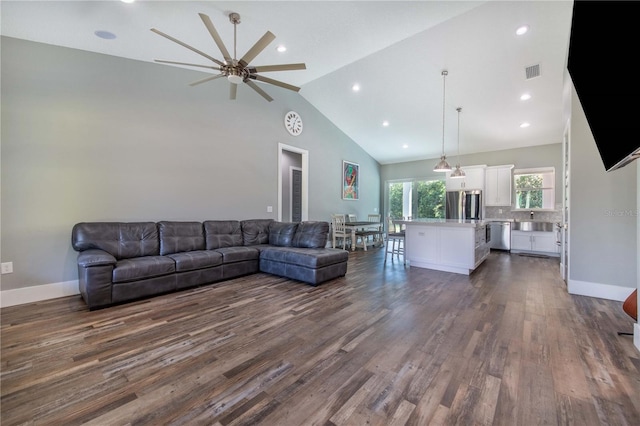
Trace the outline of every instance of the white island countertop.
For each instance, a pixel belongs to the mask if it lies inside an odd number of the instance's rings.
[[[398,220],[393,223],[405,225],[405,253],[408,264],[412,267],[424,268],[457,273],[468,275],[478,267],[489,255],[489,246],[486,239],[487,222],[483,220],[426,219],[414,219],[412,220]]]
[[[410,225],[433,226],[465,227],[475,228],[479,226],[483,226],[487,224],[487,221],[483,220],[473,220],[451,219],[436,219],[418,218],[420,219],[404,220],[394,220],[393,222],[397,224]]]

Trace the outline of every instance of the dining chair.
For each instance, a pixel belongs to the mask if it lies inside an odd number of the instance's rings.
[[[381,241],[383,238],[383,226],[381,220],[381,214],[368,214],[368,222],[376,223],[376,225],[372,227],[368,229],[374,232],[371,234],[372,241],[375,243]]]
[[[346,218],[346,214],[333,214],[331,223],[332,225],[332,247],[336,249],[336,239],[342,239],[342,248],[346,250],[347,239],[351,240],[351,233],[347,230],[345,226]]]
[[[357,218],[355,214],[348,214],[348,221],[351,222],[356,222],[357,220]]]
[[[396,230],[396,225],[391,217],[392,216],[388,216],[387,223],[388,228],[387,233],[384,264],[386,264],[388,254],[391,254],[391,259],[393,263],[393,256],[395,255],[398,260],[401,254],[403,258],[403,264],[407,265],[406,264],[405,249],[405,230]]]

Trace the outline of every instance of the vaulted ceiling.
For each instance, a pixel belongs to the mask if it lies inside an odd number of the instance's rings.
[[[443,70],[447,70],[445,106],[445,150],[449,156],[457,154],[457,107],[463,107],[460,116],[460,152],[464,154],[562,142],[563,130],[562,97],[573,1],[315,1],[137,1],[130,4],[118,1],[5,1],[0,2],[1,35],[150,62],[161,59],[214,66],[203,57],[150,31],[153,27],[219,59],[223,57],[197,13],[207,13],[230,52],[233,48],[233,27],[228,18],[230,12],[240,13],[241,22],[237,27],[237,51],[240,58],[268,30],[277,37],[251,64],[258,65],[305,62],[307,70],[269,72],[268,77],[301,87],[300,94],[381,164],[438,157],[442,151],[443,125]],[[258,82],[274,99],[284,89]],[[108,31],[116,37],[110,40],[96,37],[95,31]],[[523,35],[516,35],[516,29],[525,24],[530,30]],[[247,87],[237,96],[258,96]],[[275,50],[281,44],[288,48],[283,54]],[[229,84],[219,79],[203,84]],[[519,99],[525,92],[532,97],[525,102]],[[537,66],[538,76],[526,75]],[[361,90],[351,90],[355,83]]]

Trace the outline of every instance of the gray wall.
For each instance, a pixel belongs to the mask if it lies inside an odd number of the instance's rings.
[[[83,221],[136,221],[277,218],[277,166],[278,142],[309,150],[309,220],[329,220],[332,213],[354,211],[362,217],[380,206],[380,165],[298,94],[275,86],[264,87],[275,100],[269,103],[245,86],[239,88],[237,101],[228,101],[228,84],[220,80],[193,87],[187,85],[204,76],[199,72],[2,37],[1,42],[1,120],[1,262],[13,261],[14,273],[2,276],[1,290],[77,280],[76,255],[69,242],[73,224]],[[361,164],[361,201],[342,201],[340,192],[341,166],[344,159]],[[304,119],[304,132],[298,137],[289,136],[282,123],[285,112],[296,109]],[[268,205],[275,207],[272,213],[265,212]]]
[[[570,135],[570,219],[569,223],[570,253],[570,280],[613,285],[633,288],[637,287],[636,266],[638,261],[637,240],[637,161],[613,172],[606,173],[584,112],[574,90],[572,93],[571,103],[572,109]]]

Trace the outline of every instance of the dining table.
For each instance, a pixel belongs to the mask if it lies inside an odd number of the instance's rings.
[[[351,222],[345,222],[345,229],[350,230],[351,234],[351,247],[352,251],[355,251],[356,245],[356,232],[359,230],[380,230],[382,236],[382,222],[358,221],[353,221]],[[364,246],[366,252],[366,243]]]

